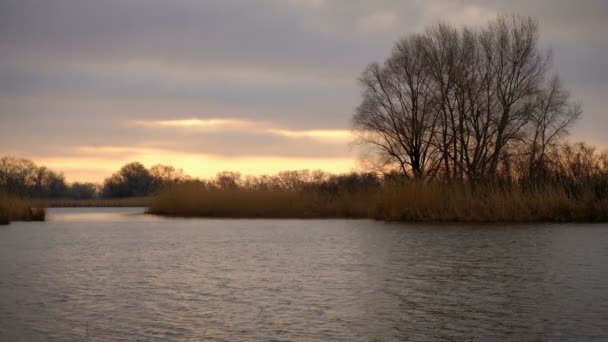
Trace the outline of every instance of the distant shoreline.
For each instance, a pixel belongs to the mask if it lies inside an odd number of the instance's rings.
[[[80,200],[76,199],[62,199],[42,200],[36,201],[42,204],[49,208],[56,208],[99,207],[147,207],[150,205],[152,197],[134,197],[130,198],[99,199],[84,199]]]
[[[608,222],[608,199],[599,197],[592,191],[582,189],[576,194],[569,193],[554,185],[530,189],[523,187],[505,187],[489,184],[472,187],[466,184],[426,183],[412,181],[399,184],[387,184],[352,190],[327,191],[320,189],[293,189],[256,190],[243,188],[221,189],[194,182],[181,184],[170,187],[153,196],[104,199],[87,199],[79,200],[69,199],[23,200],[9,196],[4,196],[4,211],[10,213],[4,221],[31,220],[44,220],[44,208],[141,207],[146,209],[144,213],[166,217],[197,218],[272,219],[368,219],[391,222],[468,223],[587,223]]]

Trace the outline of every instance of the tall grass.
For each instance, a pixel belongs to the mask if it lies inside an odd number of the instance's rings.
[[[229,190],[211,189],[192,184],[176,185],[165,190],[150,201],[149,213],[172,216],[192,217],[196,216],[215,217],[254,218],[310,218],[333,217],[368,217],[367,211],[354,210],[356,206],[351,205],[358,202],[346,203],[346,197],[332,200],[311,192],[280,190],[261,190],[233,189]]]
[[[506,189],[496,186],[486,185],[473,188],[467,185],[430,184],[411,182],[397,186],[384,185],[373,190],[354,192],[344,192],[334,195],[323,194],[311,191],[267,190],[250,190],[244,189],[222,190],[191,184],[184,184],[167,189],[151,200],[149,213],[162,215],[190,217],[279,218],[370,218],[391,221],[481,222],[552,222],[583,221],[592,222],[608,220],[608,199],[599,199],[590,192],[574,198],[558,187],[548,187],[531,191],[515,187]]]
[[[488,185],[472,188],[466,185],[453,185],[412,183],[401,187],[383,190],[375,209],[375,218],[394,221],[503,222],[593,222],[608,220],[608,200],[598,200],[591,192],[586,192],[577,198],[572,197],[559,187],[546,187],[532,191],[516,187],[504,188],[497,186]]]
[[[43,207],[37,207],[32,205],[32,202],[8,195],[4,193],[0,193],[0,224],[8,224],[12,221],[44,221],[46,214],[46,209]]]

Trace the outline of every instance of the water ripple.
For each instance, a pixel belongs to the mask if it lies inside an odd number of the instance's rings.
[[[454,341],[471,340],[494,341],[605,341],[608,334],[608,227],[604,225],[476,226],[409,225],[347,220],[174,220],[142,215],[128,215],[132,209],[52,209],[47,223],[16,223],[0,230],[0,340],[123,341],[143,340],[278,341]]]

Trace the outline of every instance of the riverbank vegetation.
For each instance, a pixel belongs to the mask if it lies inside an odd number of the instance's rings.
[[[149,212],[153,214],[188,217],[322,218],[366,218],[395,221],[482,222],[592,222],[608,221],[608,154],[596,152],[593,148],[581,143],[573,145],[561,145],[555,159],[548,159],[542,180],[536,177],[524,176],[525,164],[513,168],[511,174],[503,174],[491,181],[474,183],[466,182],[424,181],[407,177],[397,172],[380,175],[376,173],[354,173],[346,175],[331,175],[320,172],[297,171],[283,172],[273,176],[245,177],[233,172],[225,172],[208,181],[198,180],[183,182],[167,188],[151,199]]]
[[[18,197],[12,196],[2,192],[0,192],[0,225],[8,224],[12,221],[44,221],[46,214],[46,208],[34,206],[32,202],[20,199]]]
[[[181,170],[165,165],[155,165],[148,169],[138,162],[128,163],[101,184],[97,184],[89,182],[80,182],[68,183],[65,179],[63,173],[54,171],[44,166],[38,166],[33,161],[23,158],[5,156],[0,159],[0,190],[20,198],[29,198],[34,199],[41,203],[46,203],[50,206],[140,206],[147,203],[145,198],[156,193],[167,185],[190,179]]]
[[[464,186],[437,184],[406,183],[398,186],[383,186],[373,191],[340,194],[335,196],[330,196],[307,191],[297,192],[282,190],[248,190],[244,189],[224,191],[200,188],[200,186],[182,185],[167,190],[151,201],[149,213],[168,216],[191,217],[256,218],[366,218],[390,221],[427,222],[602,222],[608,220],[608,200],[599,200],[590,192],[586,192],[578,198],[573,198],[559,188],[545,188],[540,191],[529,192],[518,188],[505,189],[491,186],[484,186],[474,189]]]
[[[5,157],[0,160],[0,190],[25,198],[43,198],[52,206],[149,206],[149,213],[178,216],[307,218],[312,217],[346,217],[409,221],[518,221],[608,221],[608,155],[584,143],[569,143],[567,138],[570,130],[582,115],[582,105],[574,100],[552,66],[551,53],[539,47],[539,27],[533,19],[519,16],[500,16],[485,26],[473,29],[440,24],[399,40],[384,63],[371,63],[361,74],[362,99],[352,120],[354,133],[364,156],[367,172],[344,175],[331,175],[318,171],[286,171],[273,176],[243,177],[238,172],[222,172],[211,180],[195,179],[170,166],[158,165],[148,168],[137,162],[127,164],[101,184],[81,183],[66,184],[62,175],[23,159]]]

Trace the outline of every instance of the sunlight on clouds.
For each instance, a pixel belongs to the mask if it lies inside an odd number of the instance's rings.
[[[229,129],[248,129],[255,125],[254,122],[250,121],[234,119],[199,119],[193,118],[191,119],[169,120],[147,121],[142,120],[136,121],[132,121],[131,123],[137,126],[150,127],[179,127],[186,128],[190,127],[197,128],[206,128]]]
[[[193,128],[210,131],[241,131],[246,133],[269,134],[288,138],[297,139],[306,138],[324,142],[338,142],[342,143],[352,141],[354,135],[348,130],[319,129],[309,130],[298,130],[279,128],[274,127],[270,124],[263,122],[259,122],[237,119],[193,119],[168,120],[146,121],[132,121],[130,124],[143,127],[174,128]]]
[[[302,169],[320,169],[328,172],[337,173],[349,172],[354,169],[356,164],[354,158],[303,158],[260,156],[228,157],[188,153],[160,149],[116,146],[84,146],[77,149],[81,152],[85,152],[95,157],[85,156],[45,158],[40,156],[35,158],[41,165],[45,165],[52,169],[62,170],[69,181],[87,181],[100,182],[125,164],[134,161],[138,161],[148,167],[158,164],[166,164],[183,169],[185,173],[194,177],[209,178],[214,176],[219,172],[227,170],[240,172],[245,175],[250,175],[272,174],[280,171]]]
[[[347,130],[296,130],[274,129],[269,129],[268,132],[274,134],[290,138],[310,138],[323,141],[334,141],[347,142],[352,140],[353,138],[351,131]]]

